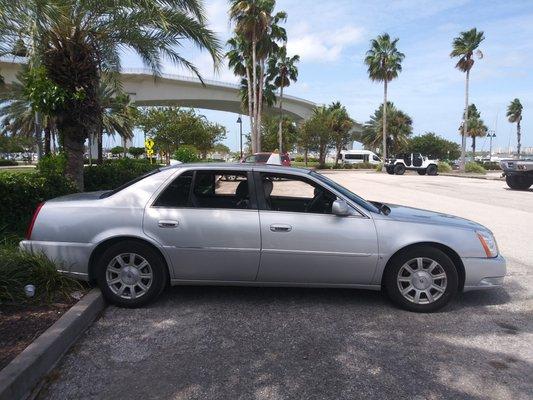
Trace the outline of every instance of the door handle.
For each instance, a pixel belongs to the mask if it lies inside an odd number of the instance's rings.
[[[162,228],[174,228],[178,226],[179,224],[179,222],[175,220],[159,220],[158,222],[158,226]]]
[[[270,226],[270,230],[273,232],[289,232],[292,230],[292,226],[291,225],[283,224],[273,224],[271,225]]]

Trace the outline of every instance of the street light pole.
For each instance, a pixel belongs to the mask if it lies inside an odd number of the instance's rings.
[[[490,129],[488,133],[487,137],[488,136],[490,140],[489,151],[489,161],[492,161],[492,141],[496,136],[495,132],[491,130]]]
[[[239,123],[240,129],[240,157],[242,160],[243,156],[243,151],[242,134],[242,119],[240,114],[237,120],[238,125]]]

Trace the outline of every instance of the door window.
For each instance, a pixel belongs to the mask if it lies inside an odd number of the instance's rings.
[[[332,203],[336,200],[336,196],[328,190],[312,181],[302,177],[282,174],[260,173],[264,197],[264,208],[268,210],[286,212],[297,212],[327,214],[331,214]]]
[[[176,208],[188,207],[205,208],[248,209],[251,207],[247,173],[242,171],[200,171],[188,171],[177,177],[162,193],[155,202],[153,206]]]

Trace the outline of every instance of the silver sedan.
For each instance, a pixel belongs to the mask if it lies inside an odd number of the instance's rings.
[[[385,291],[394,302],[405,309],[422,312],[435,311],[448,304],[458,291],[493,288],[502,285],[506,267],[492,233],[480,224],[453,216],[418,209],[367,201],[321,174],[304,169],[248,164],[195,164],[161,168],[112,191],[73,194],[48,201],[38,208],[21,247],[31,252],[42,252],[59,264],[62,271],[84,280],[97,283],[108,301],[121,306],[138,307],[155,299],[167,285],[234,285],[360,288]]]

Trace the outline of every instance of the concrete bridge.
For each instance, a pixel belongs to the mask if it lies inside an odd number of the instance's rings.
[[[156,79],[149,70],[139,69],[125,69],[120,73],[124,91],[128,93],[137,106],[156,106],[171,105],[206,109],[231,112],[241,114],[247,114],[247,110],[242,110],[239,91],[239,85],[216,81],[204,80],[204,85],[196,78],[177,75],[164,74]],[[311,116],[315,103],[300,98],[284,95],[283,102],[284,112],[297,121],[305,120]],[[20,62],[0,59],[0,73],[7,84],[16,81],[16,74],[20,71],[23,64]],[[265,113],[277,113],[276,108],[266,108]]]

